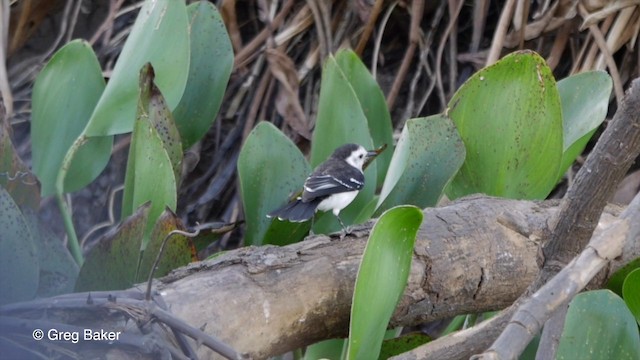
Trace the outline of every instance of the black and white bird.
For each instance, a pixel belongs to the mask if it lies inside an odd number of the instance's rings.
[[[332,211],[339,221],[343,229],[347,229],[339,216],[340,211],[349,205],[355,198],[360,190],[364,187],[365,179],[363,171],[363,167],[367,158],[377,156],[377,151],[368,151],[362,146],[355,144],[345,144],[336,149],[333,153],[324,163],[320,164],[306,180],[302,194],[293,201],[269,213],[268,217],[276,217],[281,220],[287,220],[293,222],[303,222],[313,218],[316,211]]]

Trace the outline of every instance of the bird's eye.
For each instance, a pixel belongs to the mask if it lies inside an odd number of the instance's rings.
[[[363,154],[360,154],[359,157],[361,160],[363,158]]]

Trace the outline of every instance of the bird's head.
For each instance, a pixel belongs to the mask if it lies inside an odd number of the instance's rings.
[[[345,161],[352,166],[360,170],[362,170],[365,162],[369,157],[373,157],[377,155],[377,151],[368,151],[363,147],[357,144],[346,144],[336,149],[332,155],[332,157]]]

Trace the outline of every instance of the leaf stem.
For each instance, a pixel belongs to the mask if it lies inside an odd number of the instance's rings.
[[[76,262],[81,267],[84,261],[80,245],[73,224],[70,211],[68,206],[61,193],[57,193],[56,196],[57,201],[63,220],[64,224],[68,237],[68,246],[70,251]]]
[[[80,147],[86,142],[87,138],[83,132],[73,143],[67,152],[64,158],[57,176],[56,183],[56,198],[63,220],[66,231],[69,239],[68,246],[70,251],[76,262],[81,267],[84,261],[80,245],[72,220],[71,212],[66,202],[63,197],[64,191],[64,180],[71,165],[72,160]]]

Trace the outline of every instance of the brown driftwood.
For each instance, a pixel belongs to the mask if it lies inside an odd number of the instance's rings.
[[[241,352],[245,352],[256,358],[279,354],[325,339],[347,335],[353,285],[371,223],[357,230],[355,238],[340,239],[318,236],[301,243],[279,248],[271,246],[240,249],[212,260],[185,267],[160,280],[157,287],[175,315],[194,326],[204,326],[207,333],[214,334]],[[537,203],[476,197],[465,199],[445,207],[424,210],[425,217],[416,242],[414,259],[407,289],[391,321],[391,326],[408,325],[450,317],[454,315],[500,309],[509,305],[523,292],[538,273],[537,258],[541,239],[547,230],[547,221],[558,208],[551,202]],[[199,354],[206,359],[211,353],[203,349]]]
[[[101,346],[120,355],[134,351],[137,358],[153,358],[167,351],[179,359],[176,342],[186,342],[156,323],[163,323],[174,329],[188,324],[195,328],[190,335],[199,341],[188,341],[200,359],[220,357],[207,347],[220,339],[237,351],[253,358],[260,359],[279,354],[325,339],[347,335],[351,300],[356,273],[372,222],[356,229],[353,236],[342,239],[316,235],[303,242],[283,247],[268,246],[243,248],[179,269],[153,284],[158,295],[153,303],[144,301],[144,284],[114,297],[108,293],[75,294],[24,304],[6,306],[0,309],[0,315],[24,320],[11,322],[15,333],[24,332],[28,336],[34,327],[47,326],[74,331],[88,328],[121,332],[123,341]],[[540,239],[546,238],[549,220],[558,209],[557,202],[528,202],[476,196],[463,199],[444,207],[427,209],[416,243],[413,262],[407,288],[391,321],[391,326],[404,326],[450,317],[458,314],[482,312],[504,308],[517,299],[538,274],[537,260],[540,250]],[[50,346],[66,345],[65,349],[84,357],[95,353],[97,349],[86,342],[79,347],[60,342]],[[603,222],[611,221],[618,214],[610,209],[601,217]],[[624,251],[640,254],[638,243]],[[23,338],[27,347],[34,341]],[[183,323],[170,318],[169,312]],[[622,265],[614,264],[612,271]]]

